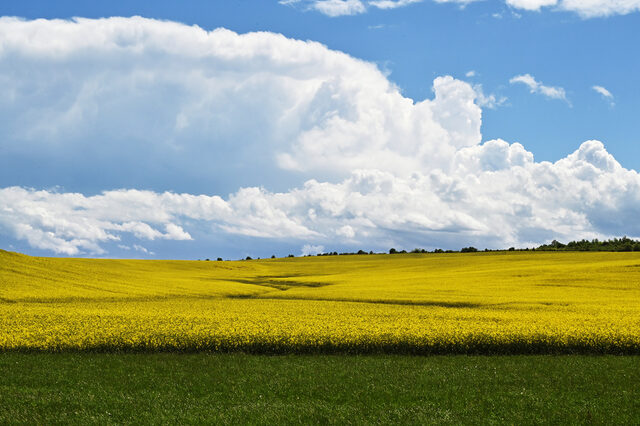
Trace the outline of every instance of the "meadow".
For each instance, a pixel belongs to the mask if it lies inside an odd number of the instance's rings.
[[[508,252],[331,256],[218,262],[214,261],[115,260],[33,257],[0,250],[0,352],[195,352],[200,351],[281,354],[285,353],[494,354],[640,354],[640,253]]]
[[[278,356],[202,353],[187,354],[167,353],[114,354],[110,353],[5,353],[0,355],[0,424],[250,424],[254,425],[295,424],[453,424],[518,424],[637,424],[640,419],[640,356],[552,356],[544,355],[478,356],[456,355],[422,357],[397,355],[342,356],[338,355],[288,355]]]

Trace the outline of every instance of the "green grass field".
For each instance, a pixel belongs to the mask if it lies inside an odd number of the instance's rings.
[[[639,424],[640,416],[640,356],[456,356],[413,357],[409,356],[347,356],[313,355],[262,356],[237,354],[19,354],[0,354],[0,423],[50,424],[55,423],[94,424],[163,423],[264,424],[618,424]]]

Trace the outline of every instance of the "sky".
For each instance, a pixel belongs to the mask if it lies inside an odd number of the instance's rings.
[[[640,119],[640,54],[640,0],[297,0],[48,2],[48,1],[0,2],[0,223],[0,248],[45,256],[205,259],[300,255],[320,252],[425,248],[435,249],[530,247],[554,240],[640,236]]]

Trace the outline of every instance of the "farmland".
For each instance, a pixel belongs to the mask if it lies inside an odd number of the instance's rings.
[[[119,352],[198,351],[273,353],[373,353],[428,354],[440,353],[519,354],[551,353],[640,354],[640,253],[583,253],[501,252],[462,254],[410,254],[313,257],[224,262],[39,258],[0,251],[0,350],[6,352],[115,351]]]

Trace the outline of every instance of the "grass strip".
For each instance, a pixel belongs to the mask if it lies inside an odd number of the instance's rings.
[[[265,424],[505,424],[586,424],[639,424],[640,418],[640,356],[440,356],[424,357],[389,355],[358,356],[315,355],[260,356],[247,354],[175,353],[140,354],[78,353],[38,354],[0,353],[0,423],[50,424],[55,423],[98,424],[168,423]]]

